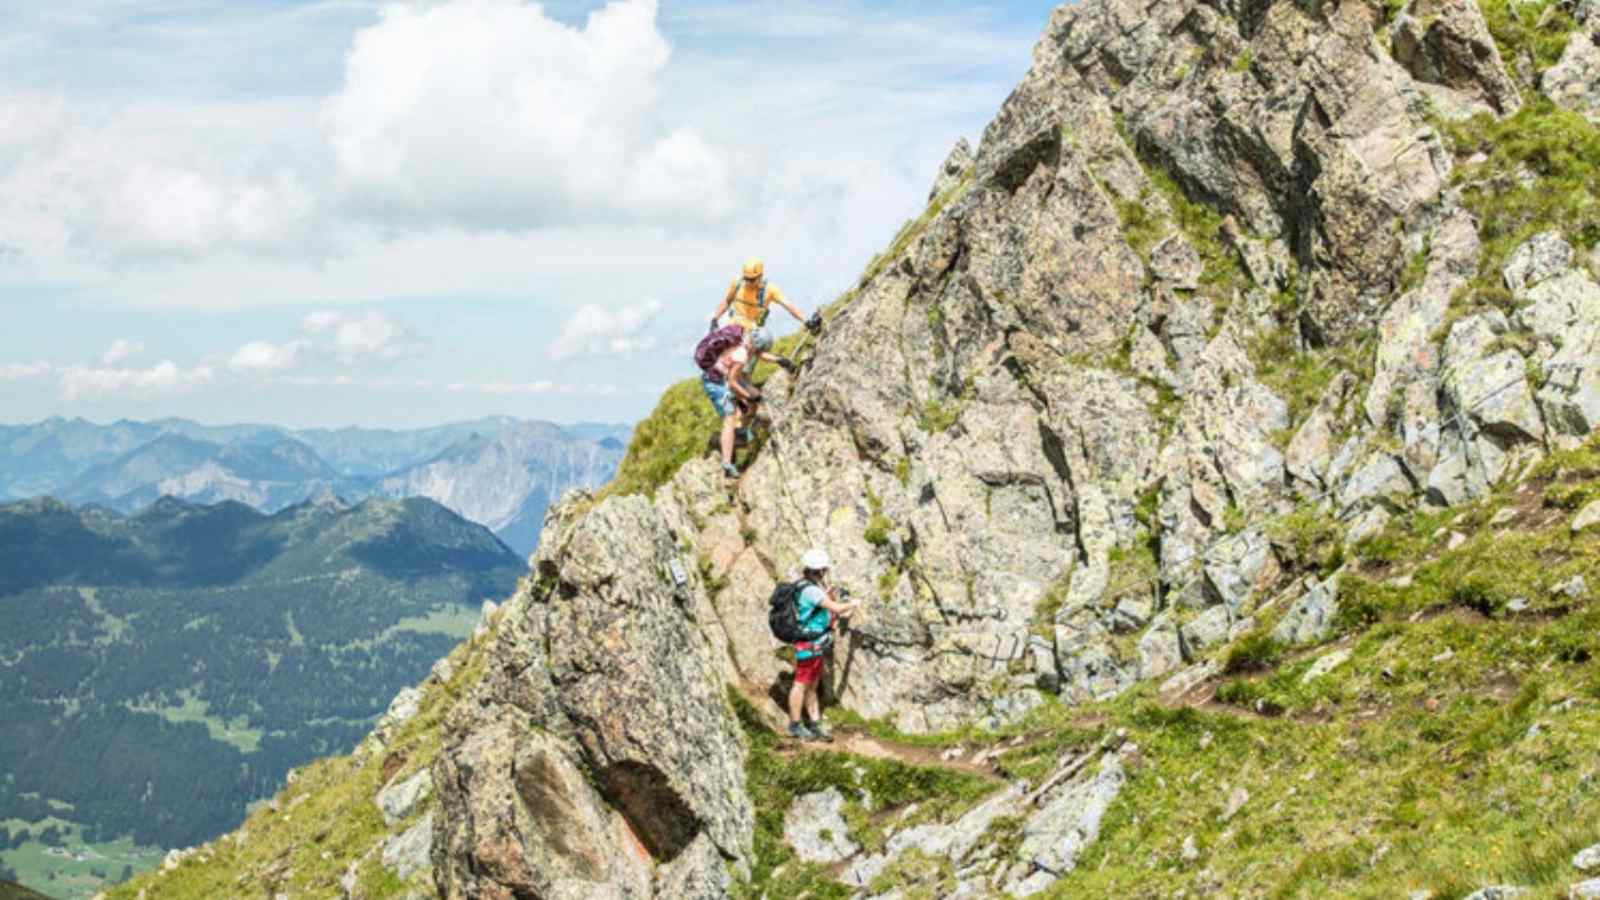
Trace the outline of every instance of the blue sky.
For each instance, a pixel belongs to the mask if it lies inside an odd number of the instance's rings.
[[[627,0],[533,4],[516,0],[75,0],[9,0],[0,17],[0,317],[0,423],[79,415],[98,420],[179,415],[210,422],[268,421],[297,426],[417,426],[493,413],[569,421],[637,419],[668,383],[691,374],[687,351],[745,255],[764,255],[772,279],[808,310],[836,295],[923,203],[936,166],[959,135],[973,141],[1024,71],[1053,3],[831,2],[804,4]]]

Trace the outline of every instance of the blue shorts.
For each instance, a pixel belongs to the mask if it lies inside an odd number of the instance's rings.
[[[702,376],[702,388],[711,402],[719,417],[725,418],[732,413],[735,407],[735,400],[733,392],[726,383],[714,381],[707,376]]]

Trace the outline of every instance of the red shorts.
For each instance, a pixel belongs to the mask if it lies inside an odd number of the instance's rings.
[[[796,661],[794,680],[795,684],[817,684],[821,679],[824,657],[818,655],[805,659]]]

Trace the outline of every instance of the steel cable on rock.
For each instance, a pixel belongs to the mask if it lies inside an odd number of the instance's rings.
[[[767,442],[772,445],[774,458],[778,467],[781,493],[800,521],[801,527],[798,532],[804,534],[809,546],[815,546],[815,538],[809,527],[809,521],[804,512],[789,490],[789,477],[783,461],[783,451],[776,429],[769,427]],[[788,395],[792,399],[804,367],[811,361],[809,355],[803,362],[797,359],[803,350],[807,349],[816,333],[807,329],[795,351],[794,371],[791,376]]]

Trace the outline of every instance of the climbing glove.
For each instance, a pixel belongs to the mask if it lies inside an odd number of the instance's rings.
[[[717,331],[718,326],[718,317],[712,317],[709,321],[709,326],[708,333]]]
[[[793,373],[798,368],[794,361],[786,357],[779,357],[778,364],[785,372]]]
[[[821,330],[823,322],[820,312],[815,312],[805,323],[806,329],[813,333],[817,333]]]

